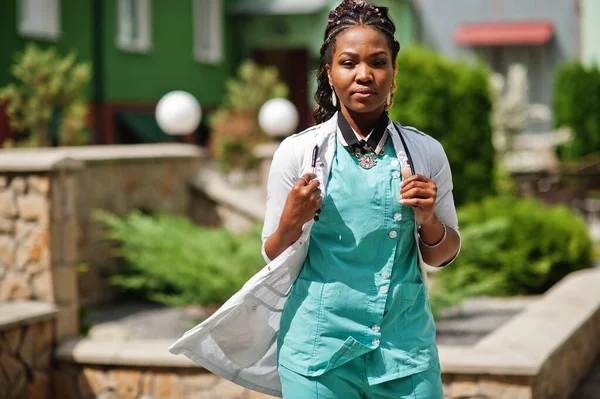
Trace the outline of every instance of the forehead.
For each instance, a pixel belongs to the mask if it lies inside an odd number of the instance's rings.
[[[355,26],[344,31],[336,38],[336,53],[345,52],[345,51],[358,52],[366,50],[372,51],[375,50],[389,50],[388,46],[388,42],[385,35],[378,30],[367,26]]]

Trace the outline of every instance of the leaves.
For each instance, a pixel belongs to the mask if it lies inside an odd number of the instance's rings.
[[[569,161],[577,160],[587,155],[600,151],[600,70],[596,64],[588,68],[577,62],[571,62],[563,65],[558,69],[555,76],[553,109],[554,125],[558,128],[566,126],[572,129],[574,139],[559,148],[558,153],[562,160]]]
[[[591,266],[593,246],[585,223],[580,217],[564,206],[548,207],[536,200],[510,197],[488,198],[481,203],[464,206],[459,210],[462,244],[461,253],[453,264],[435,274],[431,292],[433,308],[457,303],[469,296],[478,295],[505,296],[510,295],[541,294],[569,273]]]
[[[111,283],[123,289],[139,293],[149,299],[170,305],[181,305],[194,304],[207,305],[223,303],[232,295],[254,274],[265,264],[261,254],[261,241],[258,227],[245,234],[236,235],[226,229],[201,227],[182,217],[160,214],[151,216],[134,212],[123,218],[104,211],[96,211],[93,217],[108,228],[106,237],[118,244],[111,255],[121,257],[124,263],[123,267],[110,277]]]
[[[76,64],[76,56],[73,52],[62,58],[53,47],[44,51],[34,44],[29,44],[22,53],[17,53],[11,71],[19,84],[10,84],[0,90],[0,103],[6,103],[11,127],[17,132],[17,146],[45,146],[50,145],[49,126],[54,115],[61,115],[58,139],[59,145],[73,145],[82,144],[87,108],[87,101],[85,97],[85,90],[91,78],[91,67],[88,63]],[[15,142],[7,145],[14,146]]]
[[[390,111],[390,116],[404,125],[413,126],[437,139],[444,146],[454,177],[454,198],[458,205],[482,199],[494,192],[494,150],[492,142],[491,114],[492,110],[491,93],[487,69],[480,65],[470,65],[451,61],[428,50],[415,48],[400,53],[398,58],[397,89],[394,95],[394,105]]]

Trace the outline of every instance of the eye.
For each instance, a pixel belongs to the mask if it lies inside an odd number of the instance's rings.
[[[346,67],[352,67],[356,64],[351,60],[345,60],[341,62],[342,65]]]
[[[382,59],[383,60],[377,60],[374,62],[374,66],[379,67],[387,65],[387,61]]]

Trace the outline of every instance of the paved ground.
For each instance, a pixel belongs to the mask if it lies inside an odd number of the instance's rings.
[[[141,301],[120,302],[99,307],[91,310],[90,321],[94,326],[90,332],[91,337],[111,338],[176,339],[195,324],[201,317],[197,310],[172,308]],[[438,343],[446,345],[471,345],[518,313],[528,304],[536,299],[532,298],[508,298],[504,299],[484,298],[473,298],[467,301],[462,305],[444,312],[444,319],[437,322],[438,334]]]
[[[203,317],[197,309],[177,309],[141,301],[121,302],[92,309],[90,320],[94,327],[90,330],[90,337],[101,339],[129,339],[133,338],[150,339],[177,339],[186,331],[197,323]],[[460,306],[446,311],[442,320],[437,321],[438,337],[438,344],[449,345],[473,345],[481,338],[500,326],[522,310],[531,302],[536,300],[534,296],[526,298],[472,298]],[[575,393],[570,399],[600,399],[600,357],[594,367]]]

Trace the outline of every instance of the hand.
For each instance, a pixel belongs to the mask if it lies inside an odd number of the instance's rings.
[[[301,231],[303,225],[310,220],[314,218],[317,211],[321,208],[323,199],[319,188],[320,182],[316,179],[316,175],[310,173],[304,175],[299,179],[291,190],[286,200],[280,221],[280,228],[293,234]]]
[[[406,168],[402,168],[403,181],[401,184],[401,189],[399,201],[402,205],[407,205],[413,207],[417,221],[422,225],[432,224],[437,221],[434,210],[437,193],[437,187],[434,181],[421,175],[411,175],[410,171]]]

